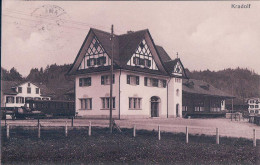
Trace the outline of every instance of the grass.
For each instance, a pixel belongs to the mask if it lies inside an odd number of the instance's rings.
[[[37,128],[27,127],[16,127],[11,129],[10,134],[10,140],[3,135],[7,134],[2,126],[2,164],[9,164],[84,164],[256,164],[258,153],[257,147],[252,147],[252,141],[241,138],[234,138],[220,137],[220,145],[215,145],[215,137],[202,135],[193,135],[189,136],[189,144],[185,144],[185,134],[181,133],[170,133],[162,132],[160,142],[158,139],[157,132],[153,131],[138,130],[136,138],[132,138],[132,130],[128,129],[122,129],[123,133],[118,133],[110,134],[107,128],[92,127],[92,136],[88,137],[88,128],[70,128],[67,138],[64,134],[64,128],[60,127],[52,128],[42,128],[41,139],[37,138]]]

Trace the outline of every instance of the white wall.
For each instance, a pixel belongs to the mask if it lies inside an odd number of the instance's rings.
[[[78,116],[91,117],[101,117],[108,118],[109,116],[109,110],[101,110],[102,108],[102,104],[101,97],[109,97],[110,95],[110,85],[101,85],[101,75],[105,75],[110,74],[109,70],[108,72],[96,73],[88,74],[76,77],[75,88],[76,95],[75,99],[76,111],[78,114]],[[115,84],[113,84],[113,97],[115,97],[115,110],[113,110],[113,117],[118,117],[119,115],[119,95],[118,91],[119,85],[119,73],[120,72],[116,71],[114,72],[115,76]],[[92,110],[80,110],[81,105],[80,104],[80,98],[92,98]],[[80,87],[79,84],[79,78],[88,78],[86,77],[91,77],[91,86],[86,86]]]
[[[167,115],[167,88],[154,87],[144,86],[144,77],[149,77],[168,80],[166,76],[162,77],[156,76],[140,73],[138,74],[133,72],[127,71],[122,71],[121,76],[121,92],[120,90],[121,96],[121,104],[120,113],[122,118],[131,117],[151,117],[151,104],[150,100],[152,96],[156,96],[160,98],[161,101],[159,105],[159,117],[166,117]],[[129,97],[138,97],[142,98],[142,105],[141,110],[129,110]],[[127,84],[127,74],[132,75],[139,76],[139,85],[133,85]]]
[[[168,108],[169,117],[177,117],[176,110],[176,105],[179,104],[179,117],[182,117],[182,79],[178,79],[181,81],[177,82],[176,83],[176,78],[171,78],[168,83],[168,91],[169,89],[168,93],[169,97],[167,98],[169,99],[168,104],[169,110]],[[179,93],[178,97],[176,94],[176,90],[179,89]]]

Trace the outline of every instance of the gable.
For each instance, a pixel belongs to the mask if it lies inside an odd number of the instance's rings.
[[[157,64],[155,62],[153,56],[149,47],[145,39],[143,39],[138,45],[138,46],[135,51],[131,58],[127,63],[127,65],[133,66],[137,66],[142,68],[146,68],[154,70],[158,70]]]
[[[175,64],[173,72],[174,75],[182,76],[183,71],[184,69],[181,65],[179,61]]]
[[[110,65],[111,63],[111,61],[107,54],[105,50],[96,36],[93,36],[90,43],[88,47],[85,51],[84,56],[82,59],[80,64],[78,70],[85,69],[93,67],[104,66]]]

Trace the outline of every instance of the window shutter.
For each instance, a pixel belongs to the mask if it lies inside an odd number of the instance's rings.
[[[94,60],[94,65],[97,65],[97,59],[96,58],[92,59]]]
[[[163,86],[165,89],[166,85],[166,80],[163,80]]]
[[[102,60],[100,56],[98,59],[97,57],[97,65],[100,65],[101,64],[101,60]]]
[[[82,86],[82,78],[80,78],[79,81],[79,86]]]
[[[101,85],[104,85],[104,76],[101,76]]]
[[[107,63],[106,62],[106,58],[107,57],[103,56],[103,64]]]
[[[114,85],[115,81],[115,76],[114,73],[112,78],[114,78],[112,80]]]
[[[127,75],[127,84],[130,84],[130,75]]]
[[[148,67],[151,67],[151,60],[148,60]]]
[[[90,66],[90,59],[88,59],[87,62],[87,66]]]
[[[144,80],[144,85],[147,86],[147,77],[145,77]]]
[[[139,85],[139,76],[136,76],[136,85]]]
[[[18,99],[20,98],[16,97],[16,103],[18,103]]]
[[[88,85],[91,86],[91,77],[89,77],[88,80],[89,81]]]
[[[133,58],[133,63],[136,64],[136,57]]]
[[[140,62],[139,60],[140,65],[144,65],[145,62],[143,61],[145,60],[140,58]]]

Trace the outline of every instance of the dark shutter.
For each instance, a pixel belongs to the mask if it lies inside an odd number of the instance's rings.
[[[98,59],[97,57],[97,65],[101,65],[102,62],[100,61],[102,60],[100,56]]]
[[[18,103],[18,97],[16,97],[16,103]]]
[[[92,98],[90,98],[89,101],[90,105],[90,109],[92,109]]]
[[[114,85],[115,81],[115,75],[113,73],[113,79],[112,80]]]
[[[103,56],[103,64],[106,64],[106,58],[107,57]]]
[[[91,77],[89,77],[88,80],[88,85],[91,86]]]
[[[151,60],[148,60],[148,67],[151,67]]]
[[[138,57],[134,57],[133,59],[133,63],[136,64],[136,58]]]
[[[101,76],[101,85],[104,85],[104,76]]]
[[[136,85],[139,85],[139,76],[136,76]]]
[[[144,77],[144,85],[147,86],[147,77]]]
[[[127,75],[127,84],[130,84],[130,75]]]
[[[165,89],[166,85],[166,80],[163,80],[163,86]]]
[[[97,65],[97,59],[95,58],[93,58],[94,62],[94,65]]]
[[[87,62],[87,66],[90,66],[90,59],[88,59]]]
[[[140,59],[139,63],[140,65],[144,65],[145,61],[144,63],[144,59],[140,58],[139,61]]]
[[[82,86],[82,80],[84,79],[80,78],[79,81],[79,86]]]

